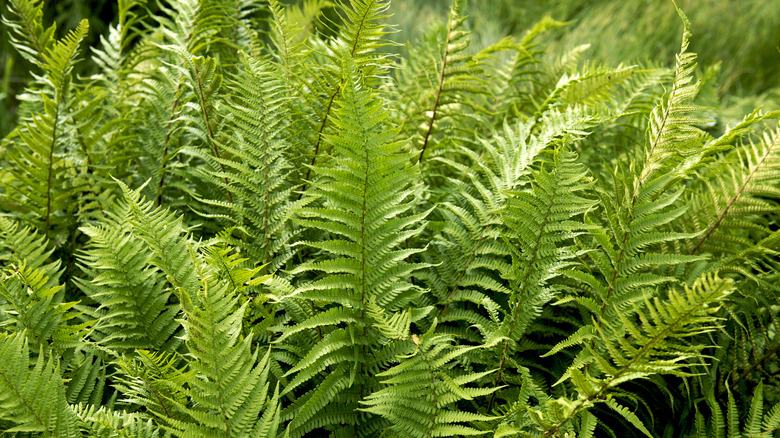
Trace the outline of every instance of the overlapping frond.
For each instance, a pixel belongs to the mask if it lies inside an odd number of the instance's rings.
[[[290,419],[291,436],[298,436],[306,431],[334,422],[356,426],[364,421],[355,412],[343,417],[336,416],[335,412],[354,412],[358,401],[377,385],[374,368],[393,357],[396,342],[384,351],[372,342],[379,334],[367,313],[369,301],[391,315],[406,308],[420,295],[420,288],[409,282],[408,277],[423,266],[407,260],[423,249],[403,246],[404,241],[420,233],[427,212],[413,213],[414,202],[420,188],[416,168],[408,168],[409,154],[403,152],[401,143],[397,141],[395,128],[388,126],[382,100],[361,82],[354,64],[348,60],[341,104],[333,120],[337,132],[325,138],[336,154],[327,165],[323,164],[314,168],[318,177],[311,191],[312,203],[298,212],[297,224],[323,232],[321,239],[300,242],[314,251],[320,251],[328,257],[298,264],[290,273],[302,277],[294,296],[317,303],[320,312],[285,331],[282,338],[303,333],[320,333],[312,346],[287,374],[295,376],[284,391],[290,391],[313,378],[321,371],[329,368],[328,377],[298,399],[286,411]],[[341,322],[352,322],[345,327],[339,327]]]
[[[527,333],[532,322],[540,316],[543,307],[559,294],[554,280],[583,253],[575,247],[574,239],[591,230],[593,226],[583,223],[583,217],[596,205],[596,200],[583,196],[590,188],[586,170],[576,163],[574,154],[560,149],[552,151],[550,168],[543,164],[529,176],[527,189],[508,192],[507,204],[502,213],[502,219],[507,226],[502,236],[511,250],[512,264],[510,269],[500,274],[508,281],[510,292],[506,314],[498,329],[498,333],[507,338],[498,345],[497,352],[499,368],[495,384],[513,378],[506,370],[518,367],[513,352],[518,348],[518,344]]]
[[[227,108],[230,114],[229,126],[230,136],[217,142],[217,146],[226,152],[227,156],[214,159],[216,165],[223,168],[204,169],[204,174],[213,185],[221,189],[214,192],[218,194],[227,191],[232,194],[233,201],[217,198],[202,201],[221,209],[226,225],[233,226],[247,235],[236,238],[240,246],[256,259],[269,264],[268,270],[273,273],[293,255],[288,241],[295,234],[288,229],[289,219],[293,210],[293,168],[290,164],[291,156],[289,137],[291,118],[284,83],[278,72],[268,67],[264,58],[257,59],[246,56],[242,60],[242,71],[228,85],[236,91]]]
[[[44,354],[38,354],[37,358],[31,357],[29,346],[24,330],[12,334],[0,332],[0,404],[4,407],[0,412],[0,426],[6,433],[39,432],[46,436],[69,438],[81,436],[77,424],[77,417],[65,399],[65,390],[56,357],[51,356],[47,359]]]
[[[47,249],[48,241],[29,228],[20,228],[19,224],[0,216],[0,288],[0,331],[12,332],[24,330],[29,342],[36,348],[47,348],[53,347],[60,351],[74,344],[84,326],[67,324],[76,315],[72,310],[75,302],[66,302],[63,286],[59,280],[62,272],[58,261],[48,262],[53,250]]]
[[[180,302],[184,307],[190,301],[197,302],[197,293],[199,289],[198,273],[195,267],[194,242],[186,240],[181,218],[174,218],[170,212],[160,207],[155,207],[154,203],[141,198],[140,190],[131,190],[125,185],[120,183],[124,196],[124,201],[127,206],[127,220],[131,227],[131,234],[145,243],[153,255],[150,259],[150,263],[158,268],[165,274],[174,294],[179,298]]]
[[[128,204],[119,207],[117,212],[99,224],[82,228],[82,232],[90,238],[90,245],[80,259],[86,278],[77,280],[77,284],[86,295],[100,305],[97,309],[100,324],[94,328],[103,335],[100,343],[112,349],[148,349],[166,351],[173,351],[180,342],[178,338],[180,325],[176,319],[180,311],[179,305],[173,300],[171,291],[167,289],[165,279],[151,263],[152,254],[143,240],[132,234],[128,218]]]
[[[243,314],[248,304],[239,306],[235,289],[230,280],[218,276],[215,267],[206,264],[197,268],[200,273],[200,289],[198,293],[198,304],[185,308],[188,353],[187,362],[194,375],[189,381],[185,393],[189,399],[188,405],[178,407],[186,419],[167,419],[174,434],[183,437],[195,436],[275,437],[279,422],[279,387],[273,389],[268,379],[269,365],[269,351],[259,358],[260,350],[252,345],[252,335],[242,337]]]
[[[76,148],[68,132],[69,119],[73,110],[72,92],[70,86],[72,69],[78,53],[79,46],[89,27],[85,20],[78,27],[61,40],[53,43],[41,56],[45,73],[42,90],[38,92],[41,102],[41,112],[32,115],[31,119],[18,129],[19,137],[8,159],[12,166],[6,170],[15,179],[15,183],[6,185],[6,192],[2,195],[20,207],[21,216],[39,229],[48,237],[51,229],[71,219],[73,205],[72,198],[83,182],[80,177],[72,174],[75,170],[69,157]]]
[[[691,239],[687,247],[691,254],[707,252],[720,256],[732,255],[751,246],[772,232],[768,224],[750,219],[775,213],[778,208],[776,200],[780,195],[780,190],[774,182],[780,177],[780,130],[766,131],[758,141],[748,141],[711,166],[710,176],[702,181],[703,193],[697,195],[692,199],[693,207],[686,216],[685,228],[697,233],[697,238]]]
[[[415,350],[409,355],[402,357],[401,363],[379,374],[385,387],[369,395],[361,404],[364,410],[387,418],[392,424],[390,429],[395,437],[440,437],[484,435],[490,432],[469,427],[469,422],[490,421],[496,417],[460,410],[457,404],[463,400],[473,400],[490,394],[496,389],[467,386],[491,374],[493,370],[480,373],[459,373],[453,366],[456,358],[474,347],[454,347],[450,336],[435,333],[435,326],[418,338],[415,334],[408,342],[415,343]]]
[[[718,326],[717,312],[724,299],[734,291],[733,281],[708,273],[682,292],[672,289],[665,300],[657,298],[643,300],[643,304],[634,304],[631,309],[614,317],[595,319],[590,331],[579,331],[571,341],[584,346],[584,356],[579,363],[571,366],[560,380],[569,379],[578,393],[577,399],[558,399],[563,409],[552,432],[581,411],[597,403],[603,402],[647,435],[652,436],[636,416],[616,401],[603,397],[610,389],[629,381],[645,378],[654,374],[670,374],[683,377],[693,375],[688,369],[702,360],[701,351],[707,346],[689,341],[696,336],[716,330]]]

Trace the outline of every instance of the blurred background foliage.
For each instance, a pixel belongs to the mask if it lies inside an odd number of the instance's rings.
[[[466,8],[470,16],[467,26],[473,31],[471,50],[477,51],[509,35],[520,37],[545,15],[570,24],[545,34],[548,56],[559,57],[578,47],[587,49],[580,56],[581,62],[614,66],[619,64],[672,65],[679,46],[680,25],[672,0],[615,1],[611,0],[472,0]],[[699,103],[715,108],[720,117],[726,119],[739,118],[754,107],[776,108],[780,106],[780,1],[756,0],[677,0],[678,4],[691,18],[693,35],[692,50],[698,53],[702,73],[708,81]],[[444,25],[449,8],[450,0],[393,0],[388,23],[395,25],[398,31],[392,38],[402,44],[388,49],[403,54],[432,27]],[[59,37],[74,27],[80,18],[88,18],[91,27],[87,43],[94,47],[114,17],[116,7],[115,0],[47,0],[45,8],[45,22],[56,22]],[[0,137],[5,136],[15,122],[16,97],[35,72],[15,52],[7,39],[6,31],[0,23]],[[328,0],[287,0],[283,3],[297,5],[303,21],[320,9],[327,18],[330,10]],[[308,22],[308,26],[317,26],[321,32],[328,32],[327,25]],[[6,0],[0,0],[0,11],[6,14]],[[148,2],[149,13],[154,13],[154,2]],[[92,72],[80,71],[84,76]]]

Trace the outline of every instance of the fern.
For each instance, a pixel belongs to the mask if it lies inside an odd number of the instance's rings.
[[[165,281],[151,266],[151,255],[146,249],[143,241],[134,238],[128,221],[129,211],[128,205],[124,204],[119,210],[117,215],[97,226],[86,227],[82,230],[90,239],[90,248],[81,258],[88,280],[78,280],[79,285],[86,295],[101,305],[97,310],[101,324],[95,328],[106,335],[100,342],[113,349],[152,348],[156,350],[173,351],[178,344],[177,336],[179,325],[175,320],[179,312],[179,306],[169,302],[172,293],[165,290]]]
[[[681,10],[682,41],[671,69],[656,55],[605,63],[598,56],[599,41],[578,41],[568,21],[582,16],[560,3],[534,24],[534,9],[509,2],[429,4],[386,1],[118,0],[116,21],[88,35],[86,22],[63,26],[60,40],[48,14],[87,0],[46,5],[38,0],[9,0],[3,13],[3,47],[20,53],[1,55],[7,64],[0,94],[12,117],[3,120],[0,160],[0,430],[14,436],[176,437],[443,436],[543,437],[646,436],[683,437],[769,436],[777,433],[780,348],[778,188],[778,111],[758,109],[737,116],[750,102],[720,95],[717,65],[698,75],[689,20]],[[405,49],[397,47],[394,22],[428,21],[439,10],[443,23],[426,27]],[[515,18],[485,25],[485,9]],[[495,25],[511,28],[511,35],[494,38]],[[640,31],[633,25],[623,29],[627,39]]]
[[[0,273],[0,309],[2,313],[0,327],[5,327],[3,331],[14,333],[12,327],[17,326],[20,330],[24,330],[29,342],[36,348],[40,348],[52,346],[61,351],[73,345],[86,325],[69,325],[68,321],[77,315],[71,310],[76,303],[66,302],[63,287],[59,282],[61,271],[59,262],[46,262],[52,251],[46,250],[47,242],[43,236],[39,237],[36,232],[28,228],[20,228],[18,224],[0,216],[0,234],[3,238],[0,248],[0,264],[4,269]]]
[[[9,171],[17,183],[7,185],[4,195],[20,207],[20,212],[47,237],[55,227],[66,220],[69,213],[69,201],[74,192],[79,192],[80,179],[69,174],[72,170],[66,158],[73,147],[68,134],[68,124],[73,108],[70,86],[71,74],[80,43],[86,34],[88,26],[84,20],[78,28],[67,35],[64,39],[53,44],[42,56],[46,73],[44,81],[45,89],[40,91],[41,112],[34,115],[18,133],[18,142],[11,159],[15,165]]]
[[[491,421],[493,417],[452,409],[459,400],[469,400],[490,394],[494,389],[482,388],[473,388],[465,386],[492,372],[477,373],[451,377],[445,367],[457,356],[466,353],[468,348],[453,349],[450,344],[452,339],[448,336],[435,333],[435,325],[420,338],[413,334],[411,340],[417,346],[411,355],[405,356],[400,364],[377,375],[387,379],[382,382],[386,387],[372,394],[362,403],[367,406],[364,410],[389,418],[392,424],[391,430],[398,436],[420,437],[441,436],[461,436],[482,435],[488,433],[459,423],[479,421]]]
[[[648,436],[652,436],[638,418],[624,407],[604,395],[607,390],[628,381],[643,378],[653,374],[672,374],[680,376],[691,376],[684,368],[690,366],[685,361],[697,358],[703,345],[690,344],[684,340],[716,329],[716,318],[712,315],[718,310],[719,302],[733,291],[733,282],[710,275],[697,280],[693,287],[686,289],[684,294],[673,290],[669,292],[668,303],[656,298],[652,301],[646,299],[642,308],[636,305],[628,315],[617,313],[619,324],[602,318],[590,331],[583,331],[575,335],[576,342],[584,345],[587,353],[579,364],[569,368],[563,378],[571,380],[578,394],[575,400],[558,400],[564,407],[558,423],[549,429],[554,434],[560,426],[584,409],[596,403],[604,402]],[[590,367],[586,372],[582,368],[586,363]]]
[[[77,425],[77,417],[65,400],[65,391],[58,366],[54,357],[45,358],[44,354],[39,354],[37,359],[31,357],[24,330],[14,334],[0,333],[0,386],[2,390],[0,398],[4,407],[3,412],[0,416],[0,424],[6,423],[3,427],[4,431],[13,433],[24,432],[41,432],[43,436],[74,437],[80,436]],[[46,398],[40,395],[46,393]]]
[[[38,0],[20,0],[8,3],[8,10],[12,15],[3,14],[2,19],[3,24],[8,27],[10,40],[23,58],[43,69],[46,62],[43,56],[55,45],[55,37],[56,25],[52,25],[45,29],[43,23],[43,4]]]
[[[376,385],[368,365],[372,356],[379,355],[375,360],[390,352],[372,351],[371,339],[377,336],[366,313],[369,301],[374,299],[377,306],[392,314],[410,305],[421,292],[404,278],[423,266],[404,260],[423,250],[417,248],[401,249],[400,244],[423,231],[418,224],[428,213],[409,214],[420,185],[414,180],[416,171],[405,166],[410,156],[400,150],[401,144],[394,140],[395,132],[384,123],[381,100],[362,84],[355,65],[347,59],[347,75],[343,92],[343,106],[337,111],[333,122],[338,132],[326,138],[336,153],[329,167],[319,166],[315,169],[319,177],[312,190],[320,206],[301,209],[296,220],[299,225],[329,233],[332,238],[302,242],[305,246],[332,254],[328,259],[300,264],[289,272],[294,275],[310,273],[316,276],[297,287],[295,298],[324,301],[323,313],[301,322],[283,335],[282,339],[305,328],[327,331],[287,374],[296,374],[285,391],[290,391],[313,377],[330,364],[345,361],[353,366],[337,366],[322,385],[329,385],[333,390],[313,390],[297,400],[292,406],[295,417],[291,424],[297,436],[313,426],[335,421],[358,425],[360,418],[342,419],[334,416],[334,412],[357,408],[357,401]],[[357,400],[344,391],[353,385],[360,395]],[[342,321],[353,321],[353,325],[343,328],[337,326]]]
[[[228,224],[236,227],[247,235],[240,245],[255,258],[271,264],[268,269],[273,272],[287,261],[292,254],[287,245],[293,234],[285,229],[294,207],[290,205],[293,191],[293,169],[286,162],[291,156],[289,145],[284,138],[291,128],[289,111],[284,108],[290,102],[285,96],[284,84],[277,74],[263,65],[263,60],[246,57],[242,60],[244,72],[230,83],[238,92],[230,106],[232,135],[227,141],[219,142],[219,148],[225,150],[231,158],[220,158],[216,160],[223,170],[203,170],[210,183],[232,194],[234,202],[217,199],[203,201],[231,212],[224,215]]]

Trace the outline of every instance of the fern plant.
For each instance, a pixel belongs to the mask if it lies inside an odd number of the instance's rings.
[[[567,23],[545,16],[524,33],[472,48],[469,4],[454,0],[442,27],[433,26],[402,55],[396,53],[388,0],[278,2],[221,0],[119,0],[117,18],[88,57],[86,21],[58,39],[38,0],[12,0],[2,13],[10,44],[33,66],[16,126],[0,143],[0,431],[9,436],[106,437],[375,437],[491,436],[496,437],[688,436],[693,437],[770,436],[778,434],[778,243],[778,111],[757,109],[729,126],[712,129],[706,94],[714,75],[697,75],[697,56],[689,50],[693,29],[681,10],[682,44],[674,66],[653,59],[608,66],[589,60],[587,41],[561,54],[545,45],[543,33],[567,31]],[[78,62],[91,62],[92,77],[74,73]]]

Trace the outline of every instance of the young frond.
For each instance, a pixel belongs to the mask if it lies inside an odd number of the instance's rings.
[[[702,109],[692,103],[699,90],[699,83],[692,83],[693,75],[697,65],[695,53],[687,52],[691,35],[690,30],[690,23],[686,15],[678,8],[678,13],[683,23],[683,32],[680,52],[677,56],[674,76],[672,87],[667,96],[666,102],[659,103],[651,113],[641,172],[638,177],[640,184],[648,180],[653,172],[661,168],[671,158],[679,158],[689,156],[699,151],[703,143],[705,134],[694,125],[707,123],[694,114]]]

